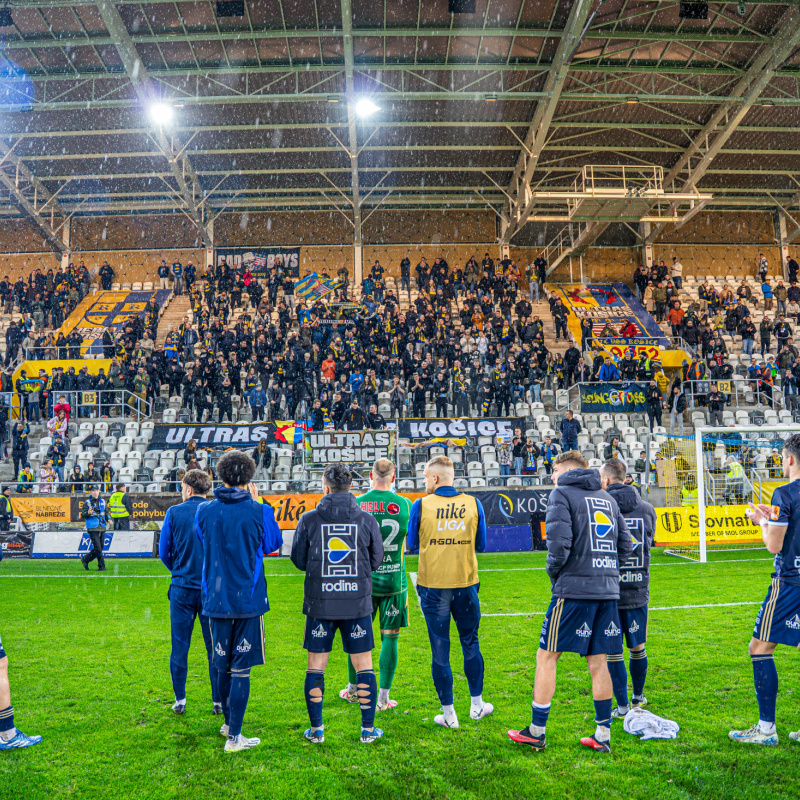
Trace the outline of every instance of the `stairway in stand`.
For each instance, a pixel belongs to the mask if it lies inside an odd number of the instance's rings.
[[[188,316],[191,321],[192,315],[190,309],[190,303],[188,295],[184,294],[180,296],[172,295],[170,300],[165,309],[161,311],[159,319],[157,342],[158,345],[163,345],[165,340],[173,325],[179,328],[184,318]]]

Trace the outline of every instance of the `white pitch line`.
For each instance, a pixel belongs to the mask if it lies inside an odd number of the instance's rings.
[[[665,607],[650,607],[647,612],[656,611],[693,609],[744,606],[761,605],[763,601],[747,601],[743,602],[724,603],[708,604],[684,605]],[[528,616],[543,615],[547,612],[541,611],[533,611],[531,612],[484,613],[481,614],[482,617],[505,617]]]
[[[547,567],[529,567],[527,568],[480,568],[479,573],[492,572],[521,571],[544,571]],[[773,562],[773,558],[758,558],[756,559],[729,559],[709,561],[705,563],[718,563],[723,564],[758,562]],[[702,562],[686,561],[676,561],[671,563],[651,563],[650,568],[661,567],[684,566],[699,564]]]
[[[422,611],[421,602],[417,588],[417,572],[412,572],[408,574],[414,589],[414,594],[418,602],[421,611]]]
[[[62,574],[14,575],[6,575],[0,574],[0,580],[5,579],[23,578],[32,579],[67,578],[84,579],[88,577],[79,571],[74,574]],[[102,579],[155,579],[171,578],[170,574],[148,575],[119,575],[114,574],[110,575],[96,576]],[[266,574],[266,578],[276,578],[285,577],[290,578],[305,577],[303,572],[296,574]]]

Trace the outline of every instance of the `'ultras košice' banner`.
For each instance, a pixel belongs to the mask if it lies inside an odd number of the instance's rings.
[[[647,405],[645,393],[647,384],[643,383],[628,382],[624,383],[608,383],[580,384],[581,408],[581,413],[608,412],[647,412]]]
[[[217,447],[246,449],[256,447],[261,439],[266,439],[269,444],[279,445],[286,444],[292,446],[302,440],[302,429],[293,421],[277,421],[271,422],[235,425],[209,424],[156,424],[148,446],[149,450],[183,449],[193,438],[201,450]]]
[[[380,458],[394,460],[396,432],[391,430],[339,432],[308,432],[306,439],[306,449],[308,461],[315,464],[372,462]]]
[[[513,434],[515,428],[525,429],[523,418],[487,418],[439,418],[429,419],[419,418],[400,420],[398,427],[400,436],[406,438],[452,438],[484,436],[510,438]]]

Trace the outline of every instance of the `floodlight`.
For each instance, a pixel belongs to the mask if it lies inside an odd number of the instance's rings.
[[[167,125],[173,120],[174,112],[173,107],[165,103],[158,102],[151,105],[149,109],[149,114],[151,119],[156,125],[161,126]]]
[[[379,107],[368,98],[360,98],[355,105],[355,111],[358,116],[365,117],[370,116],[375,112],[380,110]]]

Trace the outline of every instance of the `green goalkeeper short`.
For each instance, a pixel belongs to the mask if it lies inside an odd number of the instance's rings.
[[[409,626],[408,605],[408,591],[406,589],[395,594],[384,596],[373,596],[373,620],[378,613],[381,630],[389,630],[403,628]]]

